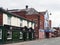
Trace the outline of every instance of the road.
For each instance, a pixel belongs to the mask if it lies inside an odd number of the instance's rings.
[[[48,39],[37,40],[33,41],[29,41],[17,43],[7,44],[3,44],[6,45],[60,45],[60,37],[56,38],[52,38]]]

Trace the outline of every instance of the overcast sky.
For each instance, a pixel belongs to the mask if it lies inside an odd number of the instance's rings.
[[[50,14],[51,12],[52,14],[50,17],[50,18],[52,21],[52,26],[57,26],[55,27],[60,26],[60,0],[0,0],[0,7],[3,7],[4,9],[8,9],[6,8],[11,9],[21,9],[25,8],[25,5],[28,5],[30,9],[31,8],[34,8],[38,11],[43,11],[48,10]]]

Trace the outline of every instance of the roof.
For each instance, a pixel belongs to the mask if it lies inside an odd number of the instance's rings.
[[[43,15],[46,14],[46,11],[42,11],[44,12],[40,12],[38,13]]]
[[[10,12],[17,12],[26,11],[28,16],[29,13],[30,14],[38,14],[38,10],[37,12],[34,8],[29,8],[27,9],[17,9],[7,10]]]
[[[22,12],[26,11],[27,13],[27,15],[36,14],[40,14],[44,15],[46,12],[47,11],[39,12],[37,11],[33,8],[28,8],[28,10],[24,9],[17,9],[7,10],[10,12]]]
[[[2,8],[0,8],[0,12],[3,13],[9,14],[16,17],[26,20],[31,22],[35,22],[33,21],[31,21],[27,19],[16,14],[14,14]]]

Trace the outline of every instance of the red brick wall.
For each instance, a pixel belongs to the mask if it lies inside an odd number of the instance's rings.
[[[51,20],[49,20],[49,26],[51,29]]]
[[[40,14],[40,23],[39,21],[40,25],[40,29],[43,29],[44,31],[44,15]],[[44,32],[41,32],[39,29],[39,39],[41,39],[46,38],[44,36]]]
[[[44,15],[40,15],[40,29],[44,29]]]
[[[0,13],[0,25],[4,24],[3,23],[3,15],[4,14]]]

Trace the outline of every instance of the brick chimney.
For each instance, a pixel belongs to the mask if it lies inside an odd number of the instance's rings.
[[[26,5],[26,10],[28,10],[28,5]]]

